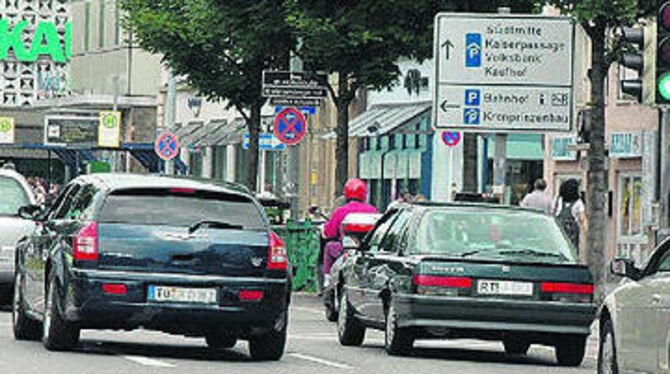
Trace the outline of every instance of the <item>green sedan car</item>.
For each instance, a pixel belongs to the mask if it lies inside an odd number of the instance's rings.
[[[508,355],[525,355],[531,344],[542,344],[555,347],[558,364],[566,366],[579,366],[584,359],[586,342],[596,310],[593,300],[593,279],[586,266],[579,263],[578,256],[554,218],[538,212],[507,207],[466,204],[449,205],[428,203],[400,206],[389,211],[379,220],[374,229],[357,248],[345,246],[345,262],[342,276],[336,285],[338,300],[338,337],[342,345],[361,345],[367,327],[385,331],[385,349],[390,354],[409,354],[416,339],[470,338],[502,341]]]

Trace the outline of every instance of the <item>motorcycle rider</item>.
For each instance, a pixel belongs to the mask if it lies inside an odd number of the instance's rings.
[[[360,179],[354,178],[348,180],[344,188],[344,193],[347,203],[334,211],[330,219],[325,225],[323,231],[324,237],[331,240],[326,244],[324,251],[324,288],[330,284],[330,268],[340,255],[342,251],[342,243],[341,245],[342,234],[340,230],[343,220],[351,213],[377,213],[377,209],[372,205],[365,203],[368,191],[366,183]]]

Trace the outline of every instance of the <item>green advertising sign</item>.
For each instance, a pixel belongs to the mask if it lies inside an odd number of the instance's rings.
[[[9,50],[13,50],[17,60],[23,62],[36,62],[39,56],[48,56],[55,62],[65,62],[71,60],[72,23],[68,22],[65,28],[65,36],[64,43],[61,43],[56,26],[53,22],[47,22],[43,21],[38,23],[32,42],[27,49],[21,37],[29,24],[24,20],[17,23],[10,29],[9,20],[3,18],[0,22],[0,60],[8,60]]]

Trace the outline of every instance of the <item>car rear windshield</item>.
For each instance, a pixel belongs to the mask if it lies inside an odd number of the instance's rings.
[[[104,223],[120,223],[144,225],[157,225],[190,227],[204,221],[223,223],[246,230],[261,230],[265,227],[263,218],[258,208],[249,198],[240,195],[206,191],[196,191],[188,189],[133,189],[113,191],[107,198],[101,211],[99,222]]]
[[[17,180],[7,177],[0,177],[0,215],[16,215],[20,207],[25,206],[30,204],[28,197],[23,187]]]
[[[553,217],[531,212],[488,209],[462,209],[458,211],[450,209],[428,211],[421,219],[416,236],[413,252],[417,254],[447,255],[457,257],[479,259],[506,260],[514,259],[519,261],[542,262],[576,262],[577,257],[574,250]]]

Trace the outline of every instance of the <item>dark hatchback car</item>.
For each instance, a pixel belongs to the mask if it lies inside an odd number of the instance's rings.
[[[278,360],[284,352],[290,295],[290,271],[285,246],[271,230],[259,204],[250,196],[243,192],[199,182],[154,176],[100,174],[78,178],[70,183],[48,212],[40,212],[34,207],[21,208],[21,216],[32,216],[36,223],[34,231],[21,240],[17,247],[13,320],[14,334],[17,339],[41,339],[48,350],[63,350],[72,348],[77,344],[81,329],[134,329],[139,327],[190,336],[204,336],[209,347],[216,349],[233,347],[238,339],[248,340],[252,359]]]
[[[502,341],[507,354],[526,354],[531,344],[542,344],[555,347],[559,365],[578,366],[584,358],[586,341],[596,309],[593,303],[593,280],[587,268],[579,264],[575,252],[554,218],[532,211],[497,206],[419,204],[402,206],[385,214],[359,248],[349,251],[341,280],[337,285],[339,299],[338,334],[342,345],[360,345],[363,341],[366,328],[384,329],[385,333],[385,349],[390,354],[408,354],[416,339],[470,338]]]

